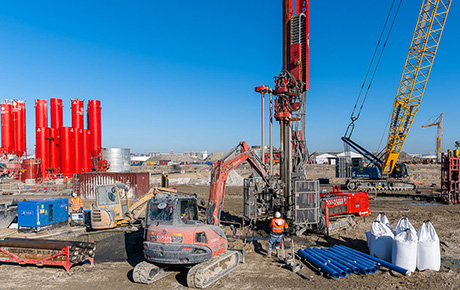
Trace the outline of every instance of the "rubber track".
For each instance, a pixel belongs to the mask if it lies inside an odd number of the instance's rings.
[[[237,251],[227,250],[227,251],[217,256],[206,262],[198,264],[191,268],[188,273],[187,278],[187,283],[188,287],[198,288],[202,289],[207,287],[230,272],[236,268],[241,261],[241,254]]]

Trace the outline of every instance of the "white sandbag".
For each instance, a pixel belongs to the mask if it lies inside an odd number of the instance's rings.
[[[402,216],[393,230],[393,232],[394,236],[395,236],[404,231],[407,229],[409,229],[415,233],[416,233],[415,229],[411,224],[408,219],[408,218],[403,216],[403,218]]]
[[[418,242],[417,261],[417,269],[421,271],[428,269],[436,271],[440,271],[441,260],[439,239],[435,230],[430,221],[422,224],[417,233],[419,244]]]
[[[391,230],[388,226],[384,224],[380,221],[376,220],[372,224],[368,242],[370,255],[371,255],[389,262],[391,261],[393,242],[394,236]]]
[[[417,263],[417,246],[418,242],[417,233],[413,230],[408,228],[404,231],[402,231],[395,236],[392,251],[392,263],[398,266],[406,269],[412,272],[415,271]]]

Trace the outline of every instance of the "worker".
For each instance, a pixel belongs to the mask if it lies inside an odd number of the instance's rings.
[[[267,256],[271,258],[271,253],[274,245],[277,252],[277,256],[279,254],[278,252],[280,248],[281,241],[283,236],[283,232],[288,228],[288,226],[286,222],[281,216],[280,212],[276,211],[274,216],[276,216],[271,220],[270,225],[271,232],[270,235],[270,239],[268,245],[268,252]]]
[[[71,205],[72,213],[76,213],[80,212],[80,214],[83,210],[83,204],[81,198],[82,197],[77,196],[77,195],[74,191],[72,194]]]

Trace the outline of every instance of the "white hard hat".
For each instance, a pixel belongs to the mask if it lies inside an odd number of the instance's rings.
[[[77,197],[77,195],[74,191],[72,194],[73,197]]]
[[[280,212],[276,211],[278,212],[275,212],[275,218],[280,218],[281,216]]]

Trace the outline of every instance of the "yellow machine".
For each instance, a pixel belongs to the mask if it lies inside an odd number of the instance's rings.
[[[96,204],[93,204],[93,208],[91,212],[91,229],[106,229],[115,228],[120,226],[131,225],[141,217],[145,212],[148,201],[155,195],[158,190],[171,192],[175,193],[175,190],[164,188],[154,188],[131,204],[128,197],[128,188],[123,183],[117,183],[115,184],[101,185],[97,187]]]

